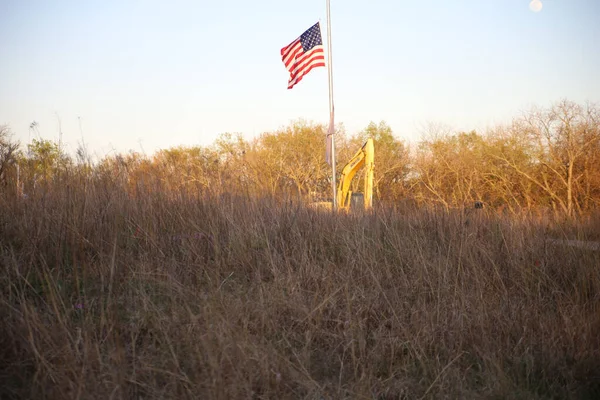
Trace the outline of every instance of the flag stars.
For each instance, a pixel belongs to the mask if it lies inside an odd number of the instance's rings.
[[[321,24],[317,23],[314,25],[301,35],[300,39],[302,44],[303,49],[305,52],[311,49],[316,46],[322,45],[322,41],[320,31],[320,25]]]

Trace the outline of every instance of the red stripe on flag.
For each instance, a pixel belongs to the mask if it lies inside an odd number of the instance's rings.
[[[281,49],[281,55],[284,56],[284,54],[289,52],[290,49],[297,44],[300,43],[300,39],[299,38],[295,40],[292,43],[285,47]]]
[[[290,78],[290,80],[288,84],[288,89],[292,89],[294,85],[301,81],[304,76],[314,68],[317,67],[324,67],[326,66],[324,62],[320,63],[311,65],[307,69],[303,69],[301,74],[296,76],[294,79]]]
[[[297,66],[302,64],[306,62],[306,60],[313,58],[316,55],[320,55],[323,57],[324,52],[322,47],[316,47],[294,59],[294,61],[293,66]],[[291,64],[290,62],[290,66],[287,67],[290,72],[292,72],[291,67],[290,69]]]
[[[317,54],[312,58],[298,67],[294,69],[294,71],[290,73],[290,78],[288,88],[292,87],[301,80],[303,76],[304,76],[311,70],[316,67],[325,67],[325,63],[324,56]]]
[[[316,61],[320,61],[319,60],[324,62],[324,57],[322,53],[318,54],[315,54],[311,55],[311,57],[296,64],[289,70],[290,72],[290,76],[293,77],[300,72],[305,68]]]
[[[295,46],[290,48],[289,50],[284,53],[282,51],[282,59],[287,68],[289,65],[298,55],[303,53],[302,45],[298,42]]]
[[[288,68],[290,76],[288,87],[289,90],[297,83],[311,70],[316,67],[325,67],[325,62],[323,49],[314,48],[309,52],[305,54],[300,58],[295,59],[293,63],[292,62]]]

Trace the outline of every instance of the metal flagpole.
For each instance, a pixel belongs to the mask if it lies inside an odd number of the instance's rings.
[[[334,134],[335,130],[334,125],[334,112],[333,89],[332,62],[331,28],[330,7],[330,0],[326,0],[327,10],[327,40],[328,62],[328,71],[329,93],[330,123],[328,132],[331,142],[331,154],[332,176],[333,210],[337,211],[337,195],[336,172],[335,149],[335,143]]]

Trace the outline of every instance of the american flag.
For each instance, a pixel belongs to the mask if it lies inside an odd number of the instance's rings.
[[[281,56],[286,68],[290,73],[288,85],[288,89],[292,89],[294,85],[301,81],[304,76],[311,70],[316,67],[325,67],[324,53],[319,21],[303,33],[302,35],[287,46],[281,49]]]

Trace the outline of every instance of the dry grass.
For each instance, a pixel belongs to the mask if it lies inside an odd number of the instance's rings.
[[[583,249],[546,245],[546,230],[529,221],[504,219],[478,214],[378,210],[370,215],[335,216],[293,205],[282,205],[266,200],[245,201],[229,197],[202,200],[156,192],[134,200],[111,185],[75,183],[54,192],[40,193],[24,201],[0,194],[0,279],[2,328],[0,339],[0,398],[70,399],[296,398],[317,399],[482,398],[490,399],[593,398],[600,397],[600,253]]]

